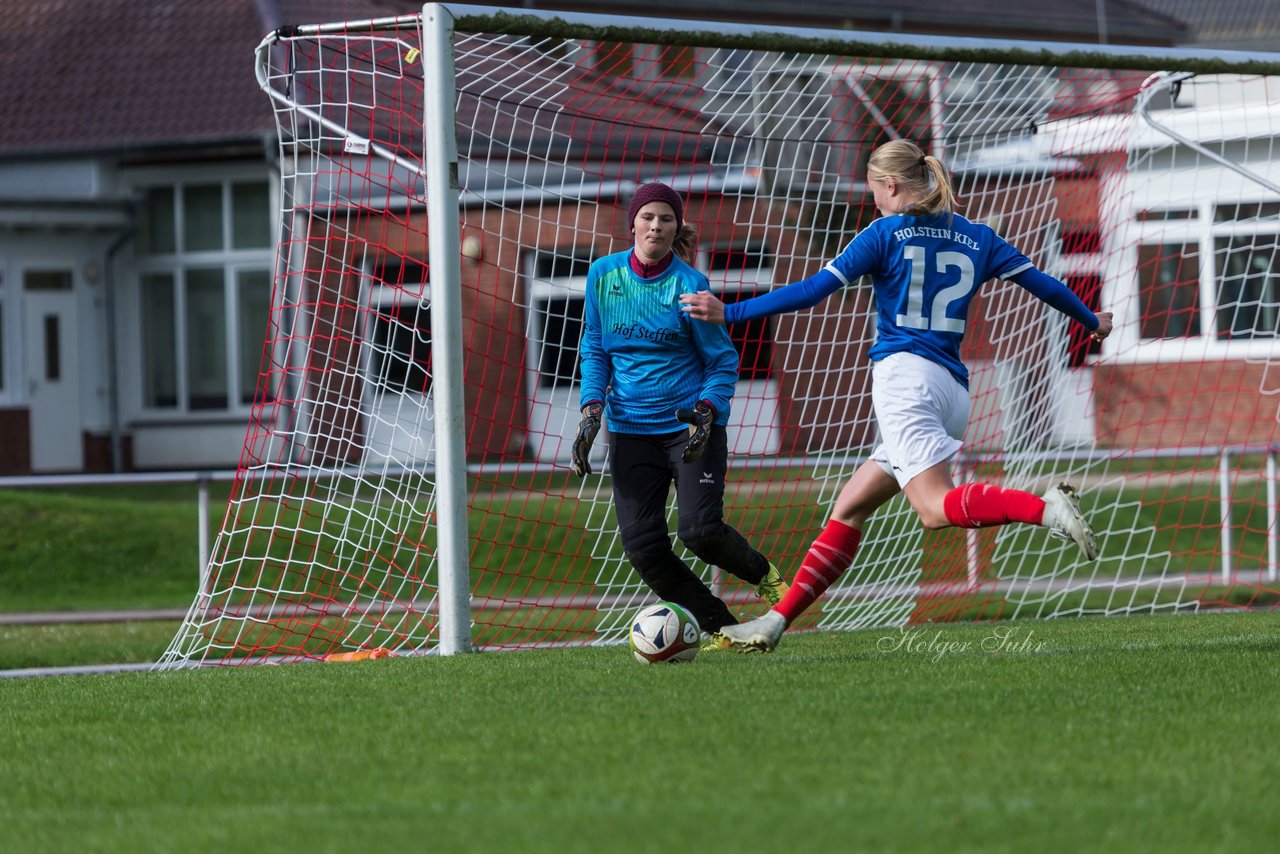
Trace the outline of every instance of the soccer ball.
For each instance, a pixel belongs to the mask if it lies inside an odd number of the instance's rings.
[[[698,623],[685,608],[669,602],[661,602],[641,609],[632,620],[630,634],[630,645],[636,659],[642,663],[679,663],[692,661],[698,652],[701,632]]]

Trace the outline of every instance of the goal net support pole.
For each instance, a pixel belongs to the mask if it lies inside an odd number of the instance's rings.
[[[467,515],[466,456],[464,414],[463,366],[458,169],[455,127],[455,98],[452,15],[441,3],[427,3],[423,8],[423,60],[427,127],[442,129],[433,137],[424,136],[430,265],[432,273],[432,356],[435,367],[433,387],[435,395],[438,554],[440,618],[439,652],[446,655],[470,650],[471,607]]]

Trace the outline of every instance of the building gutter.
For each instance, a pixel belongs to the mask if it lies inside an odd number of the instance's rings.
[[[122,472],[122,433],[120,413],[118,363],[115,258],[120,251],[136,237],[136,225],[131,223],[128,229],[119,234],[106,251],[104,257],[104,308],[106,316],[107,396],[110,436],[110,470],[114,473]]]

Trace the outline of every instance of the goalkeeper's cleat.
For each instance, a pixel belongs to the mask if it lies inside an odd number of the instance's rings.
[[[704,634],[699,648],[701,651],[708,651],[712,652],[728,650],[732,648],[731,642],[719,632]]]
[[[780,613],[771,610],[761,617],[741,624],[721,627],[719,635],[727,640],[734,650],[742,653],[771,652],[776,648],[786,627],[786,620]]]
[[[756,594],[771,606],[777,605],[788,592],[789,586],[775,565],[770,563],[766,575],[754,588]]]
[[[1049,489],[1042,498],[1046,504],[1042,524],[1049,529],[1050,536],[1069,542],[1074,542],[1089,561],[1097,558],[1099,551],[1096,535],[1081,511],[1077,491],[1065,481]]]

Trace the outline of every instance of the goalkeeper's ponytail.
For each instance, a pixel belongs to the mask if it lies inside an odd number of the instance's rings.
[[[682,223],[677,232],[672,245],[673,252],[682,260],[693,265],[697,239],[697,232],[695,227],[687,223]]]

